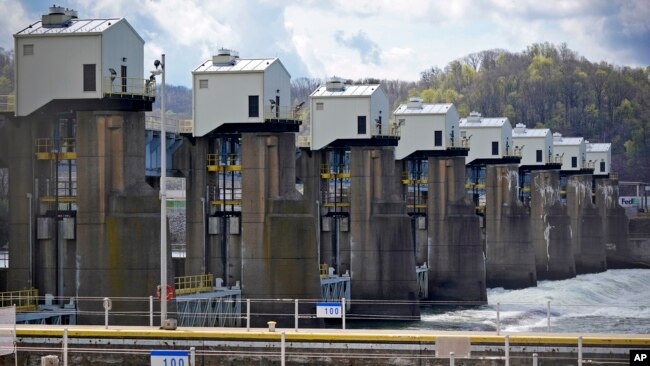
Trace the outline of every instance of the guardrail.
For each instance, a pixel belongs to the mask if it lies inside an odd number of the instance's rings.
[[[277,321],[285,325],[289,324],[297,330],[303,325],[314,326],[309,320],[321,318],[318,307],[327,302],[329,306],[344,306],[347,310],[339,314],[338,321],[330,321],[323,326],[327,328],[345,328],[344,322],[363,321],[366,326],[374,324],[379,327],[387,321],[408,321],[408,327],[440,331],[465,330],[492,332],[496,335],[537,332],[575,333],[576,321],[584,316],[583,330],[590,333],[605,333],[627,332],[621,326],[621,320],[614,316],[601,316],[594,325],[593,315],[602,309],[602,305],[591,304],[540,303],[509,303],[483,304],[479,302],[409,301],[405,300],[295,299],[241,299],[239,286],[228,288],[213,288],[211,275],[177,277],[174,298],[193,295],[181,301],[207,301],[217,296],[219,291],[230,294],[237,293],[236,306],[229,309],[207,308],[200,310],[194,309],[193,317],[227,317],[231,319],[239,319],[250,326],[252,320]],[[16,305],[18,311],[36,313],[36,305],[46,303],[73,303],[83,301],[85,310],[77,310],[75,315],[96,319],[88,325],[103,325],[104,311],[99,311],[102,307],[104,297],[58,298],[38,296],[38,290],[33,289],[0,293],[0,306]],[[113,325],[126,325],[134,323],[146,323],[146,319],[154,319],[160,315],[155,306],[161,301],[152,297],[113,297],[111,315]],[[607,304],[629,314],[644,314],[647,310],[647,304]],[[422,315],[405,315],[404,307],[412,308],[420,308]],[[183,314],[170,312],[169,318],[178,318]],[[50,306],[41,313],[57,312]],[[232,313],[232,308],[240,309],[240,312]],[[320,276],[326,276],[324,267]],[[384,311],[391,308],[396,311]]]
[[[0,95],[0,112],[15,112],[15,105],[16,100],[15,95],[11,94],[7,95]]]
[[[288,106],[277,106],[273,104],[272,105],[264,107],[263,115],[265,120],[273,121],[278,120],[302,121],[302,110],[298,109]]]
[[[383,124],[373,123],[371,126],[371,136],[376,137],[400,137],[401,130],[399,124],[389,124],[381,123]]]
[[[152,99],[156,97],[156,81],[151,79],[131,78],[127,78],[106,76],[103,80],[103,92],[105,96],[114,97],[133,98]]]
[[[191,134],[193,131],[193,120],[183,120],[165,117],[165,127],[166,133],[172,133]],[[147,116],[145,120],[145,130],[161,131],[161,118],[157,116]]]
[[[212,274],[207,274],[203,275],[187,276],[179,277],[175,277],[174,284],[174,290],[176,295],[196,294],[206,292],[214,291],[214,279]]]
[[[0,292],[0,307],[16,306],[16,311],[19,312],[33,311],[37,309],[38,293],[38,289],[32,289],[4,292]]]

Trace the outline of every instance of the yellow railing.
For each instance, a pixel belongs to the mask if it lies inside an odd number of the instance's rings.
[[[37,309],[38,299],[38,289],[27,289],[29,290],[24,290],[4,292],[0,292],[0,307],[16,306],[16,311],[21,312],[34,311]]]
[[[281,106],[272,105],[264,107],[264,119],[272,121],[275,120],[283,120],[302,121],[302,115],[301,111],[291,107],[287,106]]]
[[[35,145],[35,153],[38,160],[53,160],[58,158],[60,160],[74,160],[77,158],[76,147],[76,142],[75,138],[63,138],[61,142],[61,151],[58,151],[58,157],[51,139],[49,138],[37,138]]]
[[[193,120],[180,120],[172,118],[166,118],[165,123],[165,128],[167,133],[193,133]],[[145,120],[145,129],[150,130],[161,131],[161,120],[159,116],[147,116]]]
[[[126,78],[106,76],[104,79],[104,88],[103,92],[105,96],[139,97],[146,98],[156,98],[156,84],[155,80],[135,78]]]
[[[0,95],[0,112],[15,112],[15,95],[11,94],[9,95]]]
[[[320,274],[320,278],[324,278],[323,279],[328,277],[328,264],[324,263],[323,263],[319,265]]]
[[[373,123],[371,131],[372,136],[398,137],[400,136],[400,126],[397,124],[379,124]]]
[[[207,154],[206,162],[207,170],[211,172],[226,171],[241,171],[241,166],[238,162],[238,154],[228,154],[228,165],[221,164],[220,154]]]
[[[179,295],[194,294],[199,293],[210,292],[214,290],[214,283],[213,274],[207,274],[203,275],[187,276],[179,277],[175,277],[174,283],[174,287],[175,295]]]

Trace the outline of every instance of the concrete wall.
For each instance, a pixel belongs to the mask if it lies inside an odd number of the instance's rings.
[[[30,266],[30,256],[29,243],[30,237],[29,224],[31,219],[29,215],[29,202],[26,194],[34,192],[32,175],[33,167],[35,123],[24,119],[18,120],[10,117],[5,125],[2,132],[5,137],[6,149],[6,156],[5,161],[9,170],[9,190],[8,194],[9,208],[9,257],[10,265],[7,276],[7,289],[11,291],[32,287],[29,270]],[[36,255],[35,249],[31,252]]]
[[[351,311],[363,314],[374,314],[409,317],[419,317],[419,308],[415,302],[417,298],[417,284],[414,248],[410,228],[410,219],[406,213],[406,204],[400,196],[400,188],[394,175],[402,173],[396,172],[394,158],[394,147],[351,147],[350,226],[351,233],[350,244],[350,259],[352,298],[367,300],[412,300],[412,304],[400,305],[382,303],[353,305]]]
[[[638,258],[633,257],[630,250],[629,231],[629,221],[624,208],[619,205],[619,187],[617,178],[610,178],[608,179],[596,179],[595,203],[598,208],[602,221],[603,240],[606,252],[608,268],[626,268],[633,267]]]
[[[650,217],[636,217],[630,219],[629,226],[629,236],[630,244],[629,251],[631,258],[633,258],[635,267],[650,268]]]
[[[568,212],[571,219],[572,245],[576,267],[577,274],[604,272],[607,268],[606,261],[605,246],[603,240],[603,233],[602,220],[598,208],[592,203],[592,175],[588,174],[574,175],[568,177],[566,192]]]
[[[487,302],[486,291],[485,268],[481,238],[479,219],[474,210],[474,206],[466,193],[465,184],[465,157],[430,157],[428,161],[428,170],[429,198],[427,204],[428,259],[430,269],[428,280],[429,300],[448,301],[474,301],[482,303]]]
[[[537,279],[536,275],[535,256],[531,236],[531,230],[529,214],[518,198],[518,164],[508,164],[506,165],[488,165],[486,175],[486,211],[485,215],[486,229],[487,286],[491,288],[496,287],[502,287],[512,289],[536,286]]]
[[[241,237],[242,293],[246,298],[261,299],[270,298],[315,299],[320,297],[320,287],[316,230],[316,222],[311,204],[295,189],[295,134],[261,133],[242,134],[242,187],[244,194],[242,198],[242,233]],[[289,303],[285,306],[274,303],[257,303],[252,308],[251,313],[287,314],[287,316],[260,316],[253,319],[253,324],[264,324],[270,320],[279,321],[278,326],[291,326],[293,322],[293,303]],[[304,304],[301,312],[310,313],[315,312],[315,304]]]
[[[560,201],[559,170],[541,170],[531,172],[531,194],[530,213],[532,242],[534,247],[537,277],[540,280],[557,280],[575,277],[576,273],[571,240],[571,222],[567,212],[567,206]]]

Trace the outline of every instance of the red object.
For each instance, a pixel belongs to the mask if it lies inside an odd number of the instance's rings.
[[[168,301],[172,299],[173,299],[174,294],[174,290],[172,286],[168,284],[167,283],[166,289],[167,287],[166,296],[166,300]],[[160,286],[157,286],[156,297],[157,299],[161,299],[161,290]]]

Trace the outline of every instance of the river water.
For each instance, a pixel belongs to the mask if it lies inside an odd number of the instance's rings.
[[[559,281],[539,281],[537,287],[518,290],[505,290],[501,288],[487,289],[488,305],[477,307],[440,306],[421,306],[421,320],[412,322],[394,322],[376,321],[352,322],[351,327],[360,328],[424,329],[458,331],[495,331],[497,302],[500,310],[500,330],[510,332],[547,332],[547,302],[550,301],[551,331],[556,332],[650,334],[650,269],[628,269],[624,270],[611,270],[597,274],[580,275],[575,278]]]
[[[502,288],[488,289],[488,305],[475,308],[423,307],[421,320],[401,327],[410,329],[495,331],[496,327],[496,309],[499,302],[501,330],[515,332],[534,331],[547,331],[547,301],[551,301],[551,330],[555,332],[575,332],[650,333],[650,269],[628,269],[626,270],[611,270],[597,274],[580,275],[575,278],[561,281],[540,281],[537,287],[518,290],[506,290]]]

